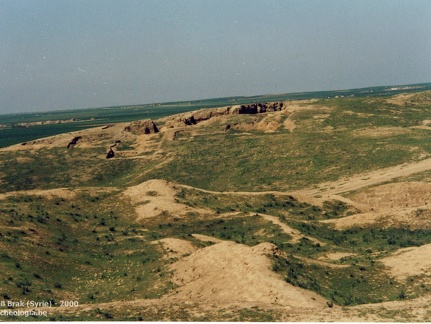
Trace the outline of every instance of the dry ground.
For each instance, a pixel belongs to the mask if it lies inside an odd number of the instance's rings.
[[[250,310],[255,309],[273,314],[275,320],[286,321],[429,321],[431,317],[431,295],[406,301],[397,301],[348,307],[328,306],[327,300],[312,291],[293,286],[285,281],[271,269],[272,265],[270,257],[281,252],[272,243],[263,243],[253,247],[200,234],[192,234],[198,241],[215,243],[202,247],[180,238],[166,238],[152,241],[172,263],[169,269],[170,280],[175,288],[160,299],[141,299],[108,303],[84,304],[74,309],[56,309],[58,313],[82,314],[97,309],[123,312],[125,307],[137,312],[143,309],[149,309],[159,314],[159,320],[172,320],[176,318],[164,308],[175,308],[187,311],[192,319],[202,319],[205,314],[211,314],[216,318],[225,314],[226,318],[244,309]],[[289,193],[273,191],[261,192],[215,192],[155,179],[124,189],[121,198],[130,200],[135,209],[138,220],[174,215],[179,218],[186,218],[191,213],[214,217],[214,212],[208,209],[188,206],[177,202],[175,197],[179,188],[192,188],[207,193],[232,196],[241,195],[255,196],[271,193],[290,194],[302,201],[319,205],[328,200],[335,199],[349,203],[358,209],[359,213],[340,218],[321,221],[339,229],[374,226],[387,227],[431,228],[431,184],[427,181],[393,182],[400,178],[431,170],[431,158],[427,157],[421,160],[360,174]],[[402,281],[411,276],[422,275],[430,281],[431,253],[431,244],[399,250],[380,260],[387,268],[388,273]],[[135,141],[134,151],[122,153],[124,158],[134,158],[149,149],[160,150],[160,146],[154,144],[148,139],[124,132],[125,123],[107,128],[97,128],[87,131],[76,132],[72,136],[83,136],[80,146],[89,147],[116,139]],[[316,119],[325,118],[332,108],[309,105],[304,108],[305,101],[301,104],[291,104],[288,109],[265,118],[259,122],[235,125],[236,129],[244,131],[258,130],[272,133],[282,126],[292,132],[298,127],[293,120],[295,113],[304,109],[319,110]],[[2,150],[8,151],[28,149],[36,150],[49,146],[66,146],[72,134],[55,136],[24,145],[16,145]],[[308,236],[280,221],[279,217],[261,213],[262,218],[275,224],[292,237],[291,243],[296,243],[304,236],[314,243],[324,244],[312,237]],[[11,192],[1,195],[0,199],[18,194],[74,198],[76,193],[66,188],[41,191]],[[371,137],[399,135],[410,130],[385,127],[361,129],[354,135]],[[327,265],[354,254],[342,252],[324,253],[317,260],[306,260]],[[394,105],[401,105],[410,99],[410,95],[401,95],[391,100]],[[174,139],[176,130],[166,128],[161,131],[165,139]]]
[[[165,252],[165,257],[175,261],[170,267],[172,283],[177,287],[169,294],[160,299],[127,301],[130,308],[137,312],[143,308],[152,309],[159,314],[160,319],[171,320],[173,315],[164,314],[163,309],[169,306],[184,310],[193,318],[210,314],[215,317],[224,315],[229,317],[245,309],[269,312],[274,315],[273,319],[284,321],[428,321],[431,313],[431,295],[406,301],[399,301],[360,305],[351,307],[328,306],[325,299],[310,291],[293,286],[287,283],[271,270],[271,262],[268,256],[280,253],[274,245],[267,243],[252,247],[194,233],[194,237],[205,242],[216,243],[208,247],[200,248],[184,240],[173,238],[155,241]],[[430,169],[430,159],[414,163],[384,169],[349,179],[319,185],[319,190],[313,189],[303,190],[297,194],[318,202],[321,198],[312,198],[317,194],[327,197],[332,197],[354,189],[356,192],[345,199],[373,212],[354,215],[339,219],[327,221],[333,223],[340,228],[359,225],[364,226],[378,222],[386,215],[391,215],[393,223],[399,227],[406,203],[410,212],[419,208],[429,208],[430,184],[417,182],[407,183],[381,184],[389,179]],[[165,211],[184,217],[190,210],[208,215],[210,210],[196,209],[175,202],[174,198],[176,191],[181,185],[174,185],[162,180],[154,180],[127,189],[124,193],[136,206],[138,217],[155,217]],[[414,275],[430,276],[431,244],[425,246],[401,249],[381,260],[392,276],[402,280]],[[96,308],[120,311],[124,305],[122,301],[102,304],[83,305],[79,308],[81,312]],[[300,232],[279,221],[277,217],[263,214],[262,217],[278,225],[296,240],[301,236]],[[320,260],[308,260],[310,262],[326,264],[353,255],[348,253],[328,253],[321,256]],[[429,217],[425,217],[417,226],[429,224]],[[218,194],[231,195],[239,194],[225,192]],[[253,192],[248,194],[255,195],[260,193]],[[409,219],[408,224],[415,224]]]

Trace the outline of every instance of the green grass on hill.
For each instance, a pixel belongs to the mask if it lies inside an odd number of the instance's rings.
[[[375,87],[343,90],[267,95],[262,95],[246,97],[229,97],[187,101],[134,105],[57,111],[0,115],[0,124],[9,126],[6,128],[0,128],[0,148],[19,143],[33,140],[43,137],[74,131],[105,124],[131,121],[143,119],[155,119],[171,115],[203,108],[208,108],[273,101],[297,100],[315,98],[331,98],[343,96],[354,96],[358,97],[369,96],[377,97],[400,93],[412,93],[431,89],[431,83],[426,83],[401,87],[397,90],[392,90],[393,87]],[[74,123],[51,124],[29,127],[16,127],[20,123],[47,121],[61,121],[75,119]]]
[[[0,193],[28,190],[35,192],[0,197],[0,292],[5,300],[75,300],[88,304],[144,298],[157,298],[172,290],[169,265],[178,259],[166,259],[166,253],[156,241],[165,237],[185,240],[200,248],[214,243],[200,241],[191,234],[201,234],[252,246],[266,241],[275,244],[281,252],[273,260],[273,268],[286,282],[319,293],[331,303],[344,306],[414,298],[428,294],[431,288],[428,274],[411,277],[402,282],[391,277],[379,260],[400,248],[431,244],[431,230],[411,230],[403,227],[383,228],[354,228],[338,230],[320,221],[344,217],[359,212],[353,206],[336,200],[329,200],[318,206],[303,202],[288,194],[227,194],[226,191],[285,191],[309,187],[324,182],[421,159],[431,154],[429,130],[423,121],[428,120],[431,106],[428,92],[415,94],[406,105],[390,103],[387,97],[357,97],[326,99],[302,104],[304,108],[287,117],[292,119],[297,127],[291,132],[282,128],[272,134],[253,129],[224,131],[226,124],[258,122],[267,115],[238,115],[204,126],[190,126],[171,141],[155,136],[151,148],[136,158],[126,158],[120,154],[112,159],[106,160],[106,142],[92,148],[76,146],[71,150],[51,146],[40,150],[0,151]],[[150,179],[161,179],[219,192],[215,193],[177,186],[176,203],[208,209],[207,215],[191,212],[182,217],[165,212],[156,217],[137,220],[133,204],[122,193],[123,189]],[[128,310],[97,308],[80,312],[79,316],[53,313],[51,320],[115,320],[161,319],[157,309],[140,309],[136,316]],[[166,310],[170,317],[185,320],[212,320],[216,319],[273,320],[278,318],[272,311],[255,309],[235,310],[230,316],[225,309],[218,314],[192,315],[190,308],[177,306],[177,312]],[[261,214],[271,215],[303,234],[295,241],[278,225],[265,218]],[[42,189],[71,188],[77,198],[46,197]],[[334,261],[322,261],[318,258],[332,252],[349,253],[347,257]],[[400,180],[429,181],[430,172],[422,172]],[[123,152],[132,152],[135,142],[124,142]],[[24,320],[20,318],[5,318],[9,320]]]

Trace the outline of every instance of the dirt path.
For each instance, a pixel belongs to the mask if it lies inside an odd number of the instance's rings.
[[[306,238],[313,242],[314,244],[319,243],[320,245],[324,245],[326,244],[312,237],[307,236],[301,233],[300,231],[293,228],[282,222],[278,217],[266,214],[263,214],[259,213],[258,215],[267,220],[279,226],[280,226],[284,233],[285,233],[291,236],[292,238],[289,242],[294,244],[299,242],[302,238]],[[250,214],[255,216],[255,213]]]
[[[288,192],[274,191],[267,191],[255,192],[235,191],[216,191],[208,190],[183,184],[181,184],[175,183],[176,186],[188,189],[196,190],[202,192],[213,194],[228,195],[248,195],[252,196],[268,194],[278,194],[285,195],[289,194]]]
[[[203,208],[197,208],[178,203],[175,200],[176,191],[173,187],[173,183],[163,180],[154,179],[143,182],[138,185],[129,187],[123,191],[123,195],[131,199],[131,200],[134,205],[138,218],[141,219],[155,217],[165,212],[180,217],[185,215],[189,212],[195,212],[204,214],[211,213],[211,211]]]
[[[286,195],[290,194],[294,196],[308,196],[323,195],[330,196],[374,185],[395,179],[395,178],[409,176],[413,174],[426,171],[431,169],[431,158],[430,158],[414,163],[406,163],[387,168],[380,169],[375,171],[355,175],[349,178],[345,178],[331,182],[320,183],[315,188],[309,188],[293,191],[265,191],[255,192],[233,191],[213,191],[187,185],[181,184],[175,184],[178,186],[188,189],[198,190],[199,191],[212,194],[237,195],[248,195],[252,196],[268,194]]]
[[[314,259],[307,258],[305,257],[301,257],[297,255],[295,255],[295,258],[299,259],[309,264],[321,265],[322,266],[337,269],[350,267],[350,265],[344,264],[336,264],[325,261],[318,260]]]
[[[297,230],[292,228],[286,224],[281,221],[278,217],[270,215],[264,214],[259,213],[260,216],[265,219],[277,225],[281,228],[283,232],[291,236],[292,238],[290,242],[292,243],[296,243],[300,241],[300,240],[303,236],[300,231]]]
[[[58,197],[70,199],[72,199],[76,197],[76,192],[70,189],[66,188],[58,188],[56,189],[48,189],[44,190],[36,189],[32,190],[14,191],[9,192],[0,194],[0,200],[3,200],[9,197],[14,196],[19,196],[23,195],[30,196],[34,195],[37,196],[42,196],[46,197],[50,199]]]
[[[327,182],[319,184],[316,188],[306,189],[292,192],[292,195],[298,194],[301,195],[313,196],[318,195],[325,195],[329,196],[351,191],[392,180],[399,177],[409,176],[415,173],[431,170],[431,158],[429,158],[415,163],[403,164],[370,172],[357,175],[332,182]]]

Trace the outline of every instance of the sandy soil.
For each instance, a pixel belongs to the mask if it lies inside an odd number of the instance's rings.
[[[338,268],[338,269],[342,268],[346,268],[350,266],[351,265],[337,264],[327,261],[323,261],[318,258],[319,259],[313,259],[302,257],[295,255],[296,258],[301,260],[308,264],[312,264],[319,265],[329,268]]]
[[[390,269],[390,273],[395,277],[401,280],[405,280],[408,276],[426,275],[431,276],[431,244],[427,244],[419,247],[412,247],[400,249],[391,256],[381,259],[380,262],[382,262]]]
[[[285,128],[286,129],[290,131],[291,132],[293,132],[296,127],[296,125],[294,121],[291,117],[290,115],[284,122],[283,125]]]
[[[320,204],[327,200],[335,199],[340,200],[352,205],[360,210],[369,211],[373,208],[366,199],[350,199],[344,196],[340,196],[340,194],[373,186],[402,177],[409,176],[416,173],[431,170],[431,157],[417,162],[407,163],[366,173],[355,175],[349,178],[343,178],[337,181],[321,183],[313,187],[290,192],[273,191],[251,192],[232,191],[220,192],[202,189],[181,184],[177,185],[185,188],[198,190],[206,193],[232,195],[252,195],[275,194],[290,194],[305,202]],[[418,197],[411,200],[410,204],[416,203],[414,199],[424,201],[424,204],[430,200],[425,196],[421,198]],[[425,195],[429,189],[427,183],[419,190],[424,190]],[[415,184],[411,182],[412,190],[416,190]]]
[[[411,132],[412,131],[408,128],[398,127],[379,127],[373,126],[375,127],[370,127],[356,130],[352,133],[356,136],[377,138],[375,137],[385,137],[403,134],[407,134]]]
[[[356,226],[360,227],[377,225],[384,228],[391,227],[404,227],[412,229],[420,229],[431,228],[431,183],[425,182],[405,182],[403,183],[394,183],[377,186],[366,189],[356,193],[350,196],[351,201],[361,206],[369,205],[369,208],[364,212],[338,219],[328,220],[322,221],[326,223],[334,224],[337,229],[344,229]]]
[[[78,131],[56,135],[39,139],[32,141],[28,141],[25,145],[19,144],[0,149],[6,151],[31,150],[38,150],[47,147],[62,147],[66,148],[69,142],[75,137],[81,136],[82,138],[74,145],[84,148],[89,148],[94,147],[105,141],[112,141],[112,145],[115,140],[131,140],[137,137],[136,136],[124,131],[124,127],[129,123],[119,123],[114,125],[104,126],[98,126],[96,127]]]
[[[314,243],[318,243],[322,245],[326,244],[312,237],[302,234],[300,231],[293,228],[282,222],[278,217],[266,214],[263,214],[259,213],[259,217],[260,216],[269,221],[279,226],[280,226],[284,233],[289,234],[292,238],[289,242],[294,244],[300,241],[302,237],[303,238],[306,238],[310,240],[310,241]],[[255,213],[253,213],[249,215],[255,215]]]
[[[377,304],[368,304],[350,307],[327,307],[325,300],[314,293],[292,286],[285,282],[270,270],[271,262],[265,255],[275,253],[277,248],[269,243],[264,243],[254,247],[249,247],[231,242],[223,242],[196,251],[171,265],[172,281],[178,285],[176,291],[159,299],[140,299],[126,302],[137,312],[140,308],[151,309],[160,314],[161,320],[172,320],[172,317],[163,317],[167,308],[176,307],[187,310],[196,316],[201,316],[205,314],[233,314],[240,310],[258,308],[268,311],[275,312],[281,321],[307,321],[311,322],[326,321],[350,322],[355,321],[428,321],[431,307],[431,300],[428,296],[412,300],[388,302]],[[123,301],[90,305],[79,305],[80,310],[103,309],[120,309],[125,306]],[[399,255],[405,255],[415,250],[410,248],[399,251]],[[182,243],[167,239],[168,244],[182,245]],[[429,248],[423,249],[420,253],[429,253]],[[61,313],[71,311],[64,309]],[[342,257],[341,253],[335,257]]]
[[[192,234],[193,237],[199,240],[204,242],[208,242],[219,243],[225,241],[211,236],[210,236],[199,234]]]
[[[423,206],[423,208],[406,208],[399,210],[392,210],[384,212],[379,212],[361,213],[337,219],[325,220],[321,221],[322,223],[333,224],[335,228],[341,230],[356,227],[364,228],[365,227],[377,226],[379,228],[408,228],[412,230],[419,229],[431,229],[431,211],[428,206]]]
[[[370,188],[350,196],[351,199],[359,203],[370,205],[375,210],[385,210],[394,208],[419,207],[425,205],[431,206],[431,183],[425,182],[404,182],[400,183],[394,183],[382,185]]]
[[[282,125],[282,115],[283,111],[276,112],[266,113],[261,114],[265,116],[260,122],[257,118],[253,121],[238,123],[231,124],[231,128],[237,130],[244,132],[255,131],[259,131],[267,133],[272,133],[278,130]]]
[[[364,113],[356,112],[349,110],[343,110],[342,114],[347,115],[353,116],[351,115],[357,116],[362,118],[366,118],[375,116],[375,114],[369,113]]]
[[[153,241],[152,244],[161,246],[161,248],[164,253],[164,258],[168,258],[166,259],[181,257],[192,253],[198,249],[192,244],[188,241],[175,238],[164,238],[164,239]]]
[[[386,101],[389,103],[400,106],[404,105],[407,103],[416,96],[418,95],[414,93],[410,94],[399,94],[387,99]]]
[[[250,247],[232,242],[223,242],[201,249],[175,263],[170,267],[173,271],[172,281],[179,287],[170,298],[198,301],[218,302],[222,305],[234,302],[252,302],[281,304],[287,307],[305,307],[322,308],[326,306],[325,300],[320,296],[312,292],[290,285],[271,270],[271,261],[264,254],[268,249],[267,242],[262,246]]]
[[[258,311],[263,309],[277,315],[275,320],[283,322],[396,322],[429,322],[431,311],[431,295],[419,298],[405,301],[386,302],[378,304],[369,304],[350,307],[316,308],[288,307],[276,304],[264,304],[257,302],[232,302],[221,306],[217,303],[177,300],[173,298],[127,300],[127,308],[133,316],[131,320],[136,320],[136,316],[143,310],[156,314],[159,321],[176,321],[178,317],[170,316],[169,310],[185,311],[195,316],[195,320],[202,321],[208,316],[215,317],[226,316],[232,321],[240,321],[235,313],[245,310],[251,310]],[[125,309],[125,301],[118,301],[114,302],[90,304],[81,304],[77,307],[40,308],[40,310],[48,311],[50,315],[55,311],[62,315],[67,314],[71,316],[85,312],[94,312],[98,309],[104,311],[118,311],[123,313]]]
[[[320,105],[313,104],[318,102],[318,100],[314,99],[310,99],[308,100],[296,100],[288,101],[284,102],[284,110],[289,113],[306,110],[317,110],[322,113],[325,113],[330,112],[334,110],[334,108]]]
[[[314,196],[318,195],[323,196],[329,196],[360,189],[369,186],[375,185],[401,177],[405,177],[415,173],[426,171],[431,169],[431,157],[417,162],[403,164],[357,175],[332,182],[320,183],[316,188],[312,188],[296,191],[291,194]]]
[[[343,258],[355,255],[356,254],[351,253],[339,252],[334,252],[332,253],[327,253],[319,257],[318,259],[324,260],[337,261]]]
[[[66,188],[55,188],[57,189],[38,190],[40,189],[21,191],[13,191],[6,193],[0,194],[0,200],[6,199],[8,197],[14,196],[29,195],[42,196],[51,199],[60,197],[61,198],[72,199],[76,197],[76,192],[70,189]]]
[[[173,188],[173,185],[164,180],[150,180],[126,189],[123,194],[130,198],[135,205],[135,209],[139,218],[149,218],[157,216],[163,213],[168,213],[180,217],[185,216],[188,212],[207,213],[212,213],[212,211],[201,208],[196,208],[175,202],[175,196],[176,192]]]
[[[272,243],[263,243],[252,247],[199,234],[192,234],[195,239],[215,244],[200,249],[189,241],[175,238],[166,238],[151,242],[160,247],[166,258],[176,260],[170,267],[171,280],[177,287],[170,293],[159,299],[127,301],[127,307],[146,308],[151,307],[158,310],[174,307],[190,308],[196,314],[203,313],[232,312],[256,306],[279,313],[280,319],[286,321],[352,321],[413,320],[428,321],[431,317],[431,296],[411,300],[350,307],[328,307],[325,299],[316,293],[290,285],[271,270],[272,262],[268,256],[282,253]],[[341,229],[356,226],[409,226],[413,228],[431,228],[430,204],[431,194],[431,183],[420,182],[381,184],[394,179],[431,169],[431,157],[421,161],[386,168],[346,178],[290,193],[301,200],[318,204],[329,199],[337,199],[356,206],[361,213],[343,218],[323,221]],[[195,208],[176,202],[174,185],[163,180],[151,180],[124,190],[123,195],[133,203],[139,218],[157,217],[166,213],[178,217],[186,217],[187,213],[214,214],[211,210]],[[124,157],[132,158],[137,154],[150,150],[159,150],[160,146],[151,140],[160,135],[138,136],[124,132],[124,123],[107,128],[98,127],[94,129],[55,136],[31,142],[25,145],[16,145],[3,150],[37,149],[48,146],[66,146],[73,136],[84,136],[77,145],[83,147],[91,147],[96,143],[118,139],[136,139],[135,150],[124,153]],[[405,281],[409,276],[422,275],[431,276],[431,244],[400,250],[380,260],[394,277]],[[283,126],[292,132],[297,126],[291,116],[302,110],[319,110],[316,119],[326,118],[325,113],[330,112],[332,108],[303,105],[312,101],[287,102],[285,110],[266,117],[261,121],[254,124],[244,124],[240,127],[272,132]],[[69,189],[62,188],[50,190],[36,190],[0,194],[0,200],[14,194],[41,195],[51,198],[60,197],[73,199],[77,194]],[[292,236],[291,244],[298,242],[303,236],[315,243],[323,243],[292,228],[275,216],[264,214],[258,215],[279,226],[286,233]],[[378,137],[404,133],[411,131],[404,128],[387,127],[383,128],[365,128],[355,132],[356,136]],[[301,258],[306,262],[335,267],[345,267],[331,263],[354,254],[338,252],[324,254],[316,260]],[[124,308],[125,301],[78,306],[77,310],[63,310],[67,312],[111,308]],[[288,194],[284,192],[216,192],[197,189],[214,194],[237,195]],[[393,104],[403,105],[411,99],[411,95],[400,95],[391,98]],[[165,128],[164,139],[175,139],[175,131]],[[355,190],[362,190],[347,197],[339,196]],[[282,122],[282,114],[288,114],[288,118]],[[160,319],[171,320],[163,317],[163,310]],[[422,127],[430,127],[425,122]],[[207,119],[202,125],[210,123]],[[175,185],[195,189],[184,185]],[[217,121],[217,116],[211,122]]]
[[[104,144],[108,150],[111,145],[114,145],[115,141],[130,142],[137,142],[134,146],[134,150],[117,152],[123,156],[134,156],[146,151],[151,150],[158,149],[159,145],[150,140],[158,137],[158,134],[145,134],[137,135],[125,130],[125,128],[131,123],[118,123],[107,125],[99,126],[83,130],[56,135],[35,140],[26,142],[25,145],[19,144],[14,145],[0,149],[6,151],[33,150],[37,150],[49,147],[61,147],[66,148],[70,142],[74,137],[81,137],[71,149],[75,147],[84,148],[92,148]],[[121,146],[121,143],[116,144]]]

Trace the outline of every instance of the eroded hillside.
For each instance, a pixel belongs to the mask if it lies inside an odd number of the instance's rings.
[[[431,313],[429,258],[431,241],[430,198],[431,163],[430,120],[431,92],[387,97],[351,98],[274,102],[206,109],[153,120],[112,124],[23,143],[0,150],[0,234],[2,283],[0,287],[4,300],[79,301],[77,306],[47,308],[50,318],[58,320],[165,320],[236,321],[427,321]]]

